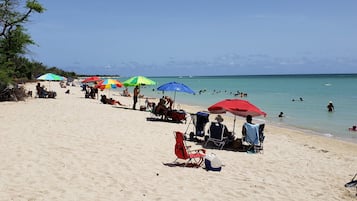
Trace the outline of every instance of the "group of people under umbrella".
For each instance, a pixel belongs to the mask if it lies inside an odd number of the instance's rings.
[[[45,81],[49,81],[49,87],[47,90],[46,88],[43,84],[41,87],[40,83],[37,83],[36,88],[37,97],[42,98],[55,98],[57,94],[56,92],[51,90],[51,86],[50,85],[51,81],[62,81],[66,79],[65,77],[52,73],[47,73],[42,75],[38,77],[37,76],[37,80]]]

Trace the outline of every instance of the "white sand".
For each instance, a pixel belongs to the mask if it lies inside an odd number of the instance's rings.
[[[215,153],[225,165],[221,172],[208,172],[201,168],[168,167],[162,164],[175,161],[173,131],[185,131],[188,124],[145,121],[151,113],[118,108],[114,106],[101,104],[98,100],[85,99],[79,87],[69,87],[71,94],[64,94],[65,88],[59,88],[58,83],[51,83],[51,88],[57,91],[58,95],[56,99],[46,99],[30,98],[24,102],[0,102],[0,200],[37,200],[82,200],[196,200],[303,200],[356,200],[354,189],[345,189],[344,184],[350,180],[357,170],[357,145],[323,137],[308,135],[300,131],[266,125],[265,133],[264,154],[252,154],[207,148],[207,153]],[[132,105],[132,99],[112,94],[113,97],[128,105]],[[187,112],[198,112],[200,108],[189,106],[182,106]],[[240,117],[235,130],[240,130],[243,121]],[[225,122],[230,129],[232,125],[231,119],[226,117]],[[27,87],[35,92],[35,84],[28,84]],[[194,147],[202,148],[192,142],[187,142]]]

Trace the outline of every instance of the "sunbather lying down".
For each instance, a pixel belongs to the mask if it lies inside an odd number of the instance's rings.
[[[114,104],[124,105],[118,101],[111,98],[109,99],[107,99],[107,104],[116,105]]]
[[[125,105],[119,102],[121,101],[115,100],[113,98],[109,98],[109,99],[105,96],[107,95],[101,95],[101,99],[100,101],[104,104],[116,105],[114,104]]]

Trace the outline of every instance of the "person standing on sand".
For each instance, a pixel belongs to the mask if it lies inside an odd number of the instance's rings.
[[[136,104],[138,100],[138,95],[139,97],[140,91],[139,86],[135,86],[133,93],[133,103],[134,101],[133,106],[133,110],[136,110]]]

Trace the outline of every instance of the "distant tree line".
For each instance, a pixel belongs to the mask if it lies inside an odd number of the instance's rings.
[[[99,74],[94,75],[92,74],[78,74],[77,77],[89,77],[93,76],[104,77],[120,77],[120,75],[113,75]]]
[[[14,84],[20,82],[24,82],[33,80],[40,75],[49,72],[61,75],[67,77],[76,77],[76,73],[72,72],[67,72],[55,67],[50,68],[37,61],[31,61],[25,57],[28,45],[34,45],[35,43],[31,38],[24,26],[28,21],[30,16],[34,13],[43,13],[45,10],[43,6],[35,0],[26,0],[26,2],[21,2],[21,0],[0,0],[0,101],[5,100],[20,99],[12,96],[21,93],[13,91],[15,89],[9,89],[9,84]]]

